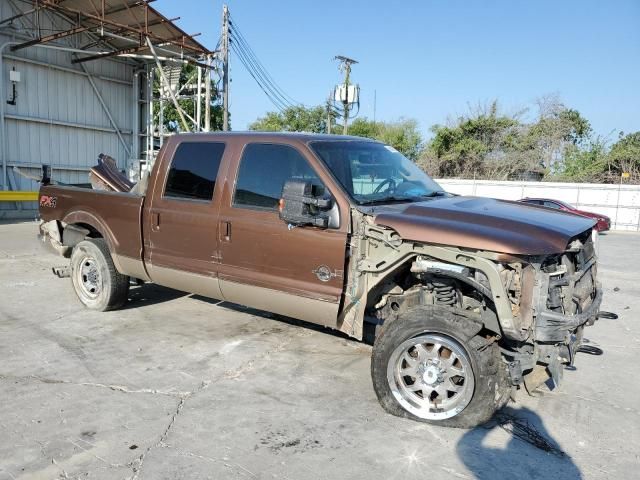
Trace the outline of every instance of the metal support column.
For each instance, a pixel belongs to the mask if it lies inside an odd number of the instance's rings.
[[[149,64],[147,67],[147,105],[148,109],[147,128],[147,145],[146,156],[149,167],[152,165],[154,157],[154,139],[153,102],[153,95],[154,73],[155,68]]]
[[[197,101],[196,108],[196,119],[197,127],[196,131],[201,131],[202,129],[201,115],[202,99],[202,94],[201,96],[202,88],[202,69],[199,65],[197,68],[197,88],[196,103]]]
[[[116,133],[128,156],[131,157],[131,150],[125,141],[123,137],[120,129],[114,119],[111,113],[94,81],[92,76],[83,64],[80,64],[81,68],[85,73],[101,105]]]
[[[211,97],[211,57],[207,55],[207,59],[206,63],[210,66],[206,71],[205,79],[206,77],[205,90],[205,110],[204,129],[205,133],[210,131],[210,119]]]

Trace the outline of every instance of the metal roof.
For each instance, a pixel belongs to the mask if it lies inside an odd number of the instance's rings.
[[[193,38],[199,34],[188,34],[174,23],[175,19],[169,19],[148,4],[154,0],[33,0],[33,9],[23,13],[36,15],[42,10],[51,11],[66,19],[69,24],[69,29],[48,35],[41,35],[34,39],[12,47],[12,51],[38,44],[42,44],[82,33],[94,34],[97,40],[81,47],[87,54],[78,52],[74,63],[78,63],[116,56],[143,59],[145,55],[152,56],[155,50],[161,57],[191,61],[194,63],[214,53]],[[153,51],[148,44],[153,44]]]

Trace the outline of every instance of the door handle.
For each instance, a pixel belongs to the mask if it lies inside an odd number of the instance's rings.
[[[229,242],[231,238],[231,222],[229,221],[222,221],[220,227],[220,228],[224,241]]]
[[[160,216],[158,212],[154,212],[151,214],[152,230],[157,231],[160,229]]]

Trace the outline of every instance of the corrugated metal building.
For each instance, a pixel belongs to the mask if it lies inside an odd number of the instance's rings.
[[[153,145],[146,138],[151,130],[148,103],[148,83],[155,60],[143,54],[144,44],[134,45],[127,50],[141,55],[119,56],[108,54],[108,49],[122,53],[130,40],[121,35],[136,33],[117,27],[109,12],[130,14],[133,7],[148,7],[145,2],[118,1],[119,6],[107,3],[108,11],[103,21],[112,21],[113,41],[105,41],[103,30],[97,31],[94,26],[106,27],[101,21],[77,15],[77,21],[68,11],[66,16],[46,8],[34,13],[29,13],[38,7],[38,2],[2,0],[0,5],[0,82],[2,97],[0,101],[0,159],[2,163],[2,190],[38,190],[37,182],[24,178],[13,171],[14,165],[35,176],[39,175],[42,163],[52,165],[52,178],[65,183],[86,183],[89,168],[95,165],[98,153],[106,153],[115,158],[119,168],[125,171],[136,168],[137,161],[146,156],[145,145]],[[37,207],[34,202],[0,202],[0,218],[34,218]],[[97,52],[106,57],[78,64],[80,54]],[[154,10],[156,16],[155,25],[170,26],[184,33]],[[74,28],[80,33],[60,34]],[[57,34],[63,36],[49,41],[48,37]],[[133,18],[140,23],[140,14]],[[26,42],[35,44],[23,48]],[[163,34],[156,30],[155,36]]]

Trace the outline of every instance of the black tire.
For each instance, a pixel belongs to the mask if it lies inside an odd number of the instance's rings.
[[[71,277],[74,290],[80,301],[88,308],[93,310],[104,311],[116,309],[124,305],[127,300],[129,288],[129,277],[119,273],[116,269],[107,245],[103,238],[83,240],[74,247],[71,257]]]
[[[489,341],[477,334],[480,328],[476,323],[465,317],[464,313],[437,306],[420,306],[412,309],[390,321],[386,321],[374,344],[371,363],[371,372],[374,389],[381,405],[387,412],[397,416],[442,426],[464,428],[472,428],[486,422],[508,401],[511,388],[509,384],[506,366],[502,360],[497,343]],[[395,363],[392,357],[393,352],[407,341],[423,335],[437,335],[463,348],[471,367],[474,381],[471,398],[461,411],[448,418],[438,419],[421,418],[412,413],[403,406],[394,395],[391,388],[388,373],[389,363]]]

